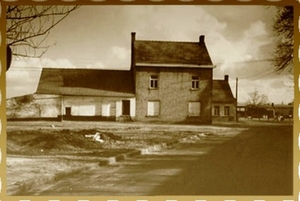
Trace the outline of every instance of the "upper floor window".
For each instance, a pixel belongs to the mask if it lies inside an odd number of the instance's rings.
[[[157,89],[158,87],[158,75],[151,75],[150,77],[149,84],[149,88],[152,89]]]
[[[199,89],[199,76],[192,76],[192,85],[191,89]]]

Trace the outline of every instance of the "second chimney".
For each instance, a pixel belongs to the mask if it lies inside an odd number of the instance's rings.
[[[229,75],[225,75],[224,78],[224,80],[228,82],[229,78]]]
[[[202,44],[204,44],[205,43],[204,38],[205,40],[205,36],[204,35],[200,35],[199,39],[199,43]]]

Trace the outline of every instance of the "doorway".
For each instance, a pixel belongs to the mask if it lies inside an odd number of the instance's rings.
[[[65,110],[66,113],[64,114],[67,116],[71,116],[71,107],[66,107]]]
[[[130,115],[130,100],[122,100],[122,115]]]

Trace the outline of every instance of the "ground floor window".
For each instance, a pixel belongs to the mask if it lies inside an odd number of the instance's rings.
[[[224,109],[224,116],[230,116],[230,107],[229,106],[225,106]]]
[[[199,102],[189,102],[189,116],[200,116],[201,112],[201,103]]]
[[[158,101],[148,101],[147,108],[147,116],[159,116],[160,110],[160,102]]]
[[[220,106],[214,106],[214,111],[213,112],[214,116],[220,116]]]

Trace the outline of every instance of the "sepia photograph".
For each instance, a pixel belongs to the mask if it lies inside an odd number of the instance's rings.
[[[294,191],[293,138],[294,112],[294,72],[293,65],[294,43],[294,6],[255,5],[108,5],[7,5],[6,10],[6,42],[7,46],[6,89],[6,194],[11,196],[222,196],[230,195],[235,196],[292,196]]]

